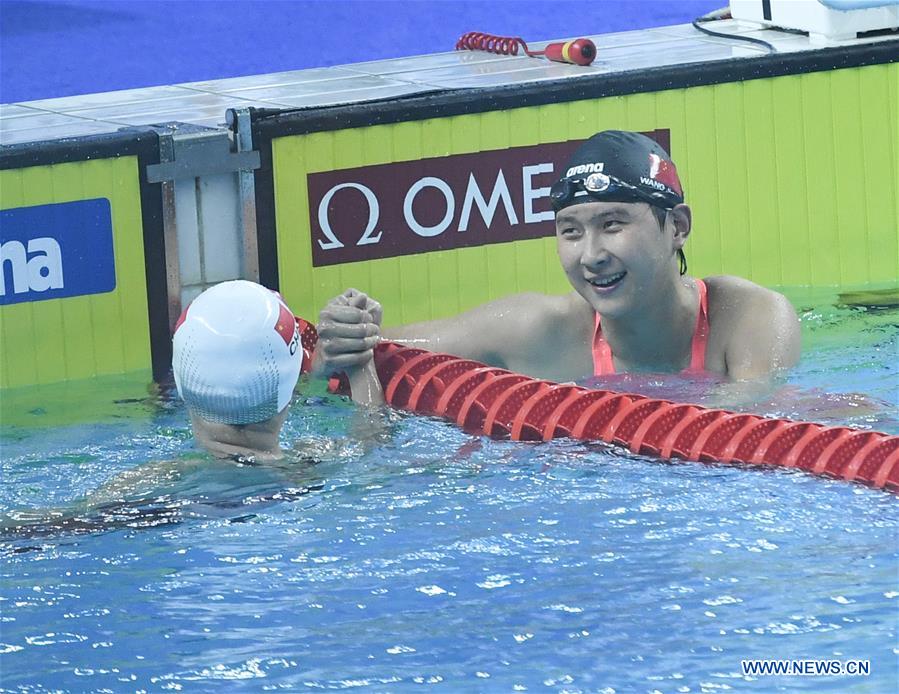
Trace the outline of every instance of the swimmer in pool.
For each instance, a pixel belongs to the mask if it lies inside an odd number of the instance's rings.
[[[767,380],[799,362],[800,332],[796,311],[783,295],[736,276],[717,276],[700,279],[688,276],[683,248],[692,228],[692,211],[686,204],[676,168],[665,150],[652,139],[635,132],[605,131],[594,135],[578,148],[551,189],[558,255],[573,291],[560,297],[529,292],[492,301],[452,318],[380,330],[381,306],[369,296],[357,311],[348,311],[340,297],[328,303],[320,313],[319,340],[313,359],[313,373],[324,375],[365,364],[371,357],[371,343],[378,335],[412,346],[449,353],[537,377],[562,382],[621,372],[709,372],[733,380]]]
[[[36,509],[0,516],[0,540],[53,536],[62,532],[94,532],[122,526],[149,527],[178,522],[190,514],[245,512],[250,507],[242,489],[249,478],[253,491],[253,505],[294,500],[321,487],[313,466],[299,464],[341,452],[341,442],[304,442],[291,451],[282,451],[278,438],[302,367],[302,349],[294,316],[279,295],[256,283],[240,280],[221,283],[203,292],[191,303],[178,322],[173,341],[173,371],[178,392],[185,401],[196,442],[219,461],[205,456],[187,455],[174,459],[148,462],[123,471],[66,508]],[[353,397],[359,404],[378,405],[384,400],[372,363],[347,370]],[[205,474],[214,480],[218,498],[184,496],[195,476]],[[373,444],[380,430],[377,416],[354,421],[355,440]],[[254,466],[255,472],[246,471],[233,479],[230,495],[222,498],[222,486],[238,466]],[[349,307],[364,300],[346,295],[344,304]],[[275,489],[260,495],[260,483]]]
[[[283,457],[278,438],[301,370],[303,353],[295,317],[280,296],[258,284],[241,279],[215,285],[201,294],[189,305],[176,326],[173,342],[173,371],[177,389],[187,406],[195,439],[203,448],[219,458],[252,458],[258,462]],[[381,387],[371,364],[347,368],[352,395],[358,403],[376,405],[383,402]],[[346,306],[355,306],[347,296]]]

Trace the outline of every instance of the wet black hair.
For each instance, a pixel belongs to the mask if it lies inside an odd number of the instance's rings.
[[[659,225],[661,230],[664,226],[665,220],[670,209],[660,207],[653,205],[649,206]],[[679,261],[679,272],[681,276],[685,275],[687,271],[687,261],[683,249],[678,249],[677,253]]]

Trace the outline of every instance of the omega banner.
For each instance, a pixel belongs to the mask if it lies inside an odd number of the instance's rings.
[[[560,176],[561,168],[582,140],[577,140],[307,174],[312,242],[312,259],[315,267],[552,236],[555,232],[549,198],[550,185]],[[668,129],[645,132],[670,152]]]

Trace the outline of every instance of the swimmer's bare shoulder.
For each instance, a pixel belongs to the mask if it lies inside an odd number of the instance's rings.
[[[800,324],[795,309],[785,296],[745,279],[733,276],[714,276],[705,279],[708,291],[710,333],[706,364],[708,369],[725,374],[732,380],[768,378],[796,365],[799,361],[801,346]]]
[[[558,363],[565,358],[560,358],[559,351],[573,340],[579,343],[579,351],[583,351],[584,327],[572,330],[571,314],[580,308],[579,302],[570,295],[558,296],[531,292],[507,296],[488,302],[452,318],[419,323],[383,330],[382,334],[389,339],[409,345],[451,354],[539,377],[553,377],[548,362]]]

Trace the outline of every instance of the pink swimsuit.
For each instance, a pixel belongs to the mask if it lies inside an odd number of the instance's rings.
[[[695,329],[693,335],[691,349],[691,364],[685,371],[703,371],[705,366],[705,355],[709,332],[708,305],[706,284],[701,280],[696,280],[699,291],[699,310]],[[615,371],[611,349],[607,341],[602,336],[599,313],[595,317],[595,327],[592,347],[594,370],[594,376],[614,374]]]

